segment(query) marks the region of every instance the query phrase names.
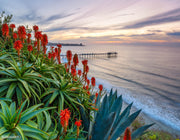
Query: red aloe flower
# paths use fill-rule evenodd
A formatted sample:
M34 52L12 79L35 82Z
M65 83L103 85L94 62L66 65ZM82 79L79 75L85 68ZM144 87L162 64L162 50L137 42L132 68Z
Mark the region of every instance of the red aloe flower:
M75 68L71 68L71 74L74 76L72 77L76 76L76 69Z
M34 24L33 29L36 33L39 29L40 28L36 25L35 26Z
M19 38L23 43L24 41L24 40L26 37L26 30L24 26L19 26L18 29L18 34Z
M95 97L96 95L95 104L98 96L98 93L96 93L95 95Z
M48 53L48 58L51 59L52 58L52 54L50 53Z
M17 40L16 42L15 40L14 47L18 52L18 56L20 56L20 50L21 50L23 46L21 41L19 40Z
M40 40L42 37L41 31L37 31L35 34L35 38Z
M71 115L70 110L67 109L69 108L62 110L61 109L60 116L60 122L63 128L64 128L64 132L68 131L67 130L68 125L70 117L70 113Z
M82 71L80 70L78 70L78 75L81 76L82 75Z
M75 66L75 68L78 64L79 63L78 56L76 53L73 58L73 62Z
M88 78L86 81L88 86L89 86L90 82L90 80Z
M28 50L29 52L33 51L33 49L32 45L28 45Z
M67 63L65 63L65 67L67 70Z
M46 46L48 43L48 38L46 34L43 34L41 40L42 46Z
M77 127L77 137L79 137L79 128L82 124L81 125L82 120L77 120L75 123L75 124Z
M83 76L85 79L86 80L85 76L86 78L87 76L86 72L86 68L88 61L88 60L84 60L82 61L83 67Z
M12 29L12 34L14 32L15 24L10 24L10 28Z
M95 77L92 77L91 80L91 84L94 88L96 82L95 79Z
M100 84L99 87L100 93L103 89L103 85Z
M61 44L57 44L58 48L61 48L63 46Z
M90 97L90 91L87 91L87 93Z
M55 52L58 57L58 48L55 48Z
M31 39L29 38L31 38L31 34L29 33L28 32L27 37L28 35L27 42L29 45L31 43Z
M79 127L83 124L81 124L82 120L79 120L75 122L75 124L78 128Z
M87 91L89 88L89 86L87 84L85 88L86 88Z
M43 47L44 54L46 54L45 51L46 46L48 43L48 38L46 34L43 34L41 39L41 43Z
M27 34L28 38L31 38L31 34L29 33Z
M31 43L31 39L29 38L27 38L27 43L30 44Z
M123 140L131 140L131 133L129 128L126 128L124 135Z
M36 33L35 31L35 37L37 40L37 45L38 53L39 55L40 47L40 41L42 37L41 31L37 31Z
M85 69L86 75L89 71L89 67L90 66L86 65Z
M55 61L56 56L56 52L52 52L53 61L54 59Z
M60 55L61 51L61 47L58 47L58 56L57 54L58 63L61 64Z
M68 61L71 61L72 57L72 53L69 49L66 54Z
M69 49L66 53L66 56L68 61L69 69L70 67L72 57L72 53Z
M96 98L98 97L98 93L95 94Z
M17 34L15 33L13 33L13 37L16 41L17 37Z
M38 46L37 45L37 41L34 41L34 47Z
M46 46L45 48L45 52L44 52L46 55L47 50Z
M7 37L9 34L9 28L7 23L6 23L2 25L2 32L3 36Z
M15 28L15 24L10 24L10 28L13 30Z
M88 60L83 60L82 63L85 67L86 66L88 62Z

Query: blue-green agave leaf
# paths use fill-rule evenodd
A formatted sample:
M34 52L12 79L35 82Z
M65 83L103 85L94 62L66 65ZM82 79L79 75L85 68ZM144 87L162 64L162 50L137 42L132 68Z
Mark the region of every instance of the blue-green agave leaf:
M116 114L114 112L110 113L108 116L107 115L105 119L101 120L96 120L93 127L92 135L92 139L95 140L107 140L109 136L109 135L111 132L112 127L114 122L115 116Z
M137 129L133 132L131 136L132 138L132 140L134 140L138 137L142 135L144 131L145 131L150 127L155 124L153 122L152 124L146 125L143 126Z
M111 139L114 140L118 138L125 130L130 124L134 121L141 111L142 110L139 110L137 111L128 117L122 124L120 122L117 127L113 132L111 136Z

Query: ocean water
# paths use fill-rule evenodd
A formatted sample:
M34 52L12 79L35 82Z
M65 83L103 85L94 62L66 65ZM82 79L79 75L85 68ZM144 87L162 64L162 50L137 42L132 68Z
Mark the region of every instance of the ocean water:
M112 88L117 89L119 94L123 94L123 99L128 103L134 102L133 104L136 108L140 109L141 108L144 113L165 124L180 132L180 47L154 46L131 46L115 45L117 46L109 45L91 45L87 46L81 46L77 47L69 46L62 46L62 54L65 54L67 50L71 50L73 53L95 53L118 52L118 56L113 58L108 58L104 56L93 57L83 58L84 59L88 59L88 63L90 70L89 77L94 76L97 80L97 84L103 84L104 87L109 90ZM80 61L79 68L83 67Z

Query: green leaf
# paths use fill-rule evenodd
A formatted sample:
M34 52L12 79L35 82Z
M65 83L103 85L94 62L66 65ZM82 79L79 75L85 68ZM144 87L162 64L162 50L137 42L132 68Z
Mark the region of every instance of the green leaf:
M18 85L16 88L16 93L18 101L18 102L19 107L22 101L23 97L23 96L21 91Z
M22 93L25 95L26 99L30 100L29 99L29 97L26 93L21 83L18 83L18 86Z
M38 129L31 126L25 125L26 124L21 124L19 125L24 132L28 132L40 134L47 136L49 136L47 135L49 134L44 131Z
M23 123L27 121L27 120L32 118L37 114L43 111L44 111L56 108L57 107L47 107L49 108L45 108L37 110L27 114L28 115L23 115L21 118L20 123Z
M31 95L28 84L26 81L19 79L17 80L20 81L23 85L27 92L28 92L29 96L31 96Z
M0 82L0 86L5 85L9 84L7 83L18 81L15 79L13 79L9 78L11 79L5 78L7 79L1 79Z
M1 127L0 130L0 135L1 137L4 133L8 131L5 127Z
M54 101L57 96L58 96L59 92L56 90L52 95L49 102L50 104Z
M4 115L5 115L7 122L11 121L10 120L10 118L11 114L8 106L4 101L0 101L1 107Z
M8 89L9 86L3 86L1 87L0 88L0 93L1 93L7 89Z
M15 87L16 89L17 84L15 82L11 83L11 84L8 89L6 96L6 98L12 98L14 91Z
M12 102L12 100L7 98L0 98L0 101L3 101Z
M25 140L25 138L22 128L18 125L17 124L16 128L20 134L22 139L23 140Z
M31 138L33 138L35 140L47 140L47 136L46 138L41 135L37 133L31 132L24 132L25 136Z
M0 117L3 121L4 124L8 124L6 123L8 122L5 115L1 112L0 113Z
M42 112L45 114L46 121L44 129L44 131L48 131L51 125L52 121L51 120L51 115L50 117L49 113L46 112L46 111Z
M60 90L59 103L59 107L60 105L59 110L63 110L64 106L64 97L62 92Z
M28 115L30 113L31 113L39 107L43 105L43 103L42 103L40 104L39 104L32 106L24 111L23 113L22 111L22 117Z
M14 114L15 114L16 110L16 103L14 101L13 104L12 102L10 106L11 116Z

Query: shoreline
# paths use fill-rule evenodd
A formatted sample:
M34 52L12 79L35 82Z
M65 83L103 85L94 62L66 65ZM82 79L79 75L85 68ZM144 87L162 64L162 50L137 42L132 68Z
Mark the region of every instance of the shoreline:
M142 110L138 117L137 116L137 120L138 120L143 123L146 124L156 123L154 125L150 127L147 131L149 130L160 131L166 132L170 134L175 138L180 138L180 132L177 130L173 128L171 127L173 126L163 123L162 121L152 117L152 116L149 115L145 113L143 107ZM118 94L119 95L123 94L122 95L123 99L123 108L121 109L123 109L129 104L127 100L129 99L124 99L126 96L124 95L129 93L128 92L122 93L121 87L118 87L114 85L110 82L107 80L102 79L100 78L96 78L97 85L99 84L103 84L104 88L108 91L108 94L111 88L115 91L117 88ZM137 111L138 109L139 108L135 106L136 103L135 102L137 101L135 98L134 103L132 107L131 112L131 113ZM93 73L90 72L88 78L89 76L89 78L93 76ZM66 59L63 59L63 62L66 62Z
M180 132L179 134L178 130L176 130L160 121L157 120L153 118L147 114L143 112L143 108L141 112L139 115L136 119L137 120L142 124L146 124L144 125L155 123L154 125L149 128L148 128L147 132L148 130L159 131L163 131L163 132L171 134L173 137L174 138L179 138L180 140ZM132 106L131 110L131 114L132 113L138 110L135 106ZM124 103L122 110L123 109L129 104L127 103L126 103L123 99L123 103Z
M146 113L145 113L143 108L141 108L142 109L142 110L138 117L137 116L137 120L143 124L144 123L145 125L155 123L154 125L147 129L149 130L146 131L150 130L159 131L163 131L163 132L171 134L174 138L179 138L180 140L180 131L176 130L176 129L171 127L171 125L166 124L160 120L159 120L155 118L154 118ZM108 94L111 88L112 88L114 92L117 89L118 96L122 95L123 100L123 104L122 109L124 110L127 105L129 105L128 101L124 98L127 97L124 95L129 93L127 92L125 92L125 93L121 91L120 87L115 86L110 83L109 81L99 78L97 78L97 85L101 83L102 84L104 85L105 90L106 90ZM137 101L136 99L132 102L134 102L131 109L131 113L135 112L135 111L139 110L140 108L139 108L135 106L135 102Z

